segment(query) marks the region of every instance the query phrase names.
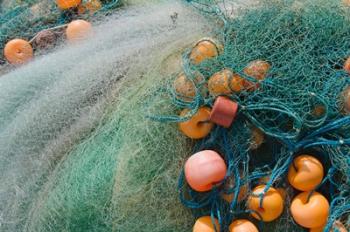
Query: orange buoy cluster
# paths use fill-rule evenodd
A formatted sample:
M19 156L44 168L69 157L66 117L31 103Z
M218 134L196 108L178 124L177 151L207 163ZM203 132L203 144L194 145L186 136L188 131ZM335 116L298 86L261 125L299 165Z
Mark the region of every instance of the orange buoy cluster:
M227 96L236 92L252 90L258 88L259 84L258 82L263 80L266 76L270 68L270 64L267 61L257 60L248 64L243 71L248 76L257 82L246 79L235 73L228 68L226 68L214 74L206 81L204 77L199 73L195 73L193 79L188 77L183 72L174 80L173 87L177 97L184 101L193 101L197 94L204 94L208 93L215 98L215 100L212 108L207 107L201 108L190 118L185 122L179 123L180 131L192 139L200 139L206 137L210 132L214 124L227 128L231 126L236 116L238 109L238 104ZM205 38L196 43L189 54L189 59L193 64L198 65L206 60L214 58L219 55L223 48L212 39ZM263 143L264 139L263 133L255 128L252 128L252 144L251 149L255 149ZM186 117L190 111L185 109L180 114L181 117Z
M33 59L34 55L34 48L39 49L48 49L52 47L56 41L57 35L52 31L48 29L40 32L30 41L25 40L17 38L11 40L7 42L4 48L4 56L9 63L15 65L21 65L26 63ZM67 25L65 32L67 39L72 42L80 41L86 38L90 35L92 31L92 27L90 23L84 20L75 20Z
M322 182L324 174L324 169L322 163L314 157L310 155L305 154L297 157L294 160L288 171L288 181L294 188L301 191L292 201L290 208L292 216L295 222L301 226L307 228L312 229L321 227L326 224L329 213L329 202L323 195L315 191L315 190Z
M215 218L212 219L210 216L205 216L198 218L195 223L193 228L193 232L211 232L220 231L220 226L217 219ZM229 232L258 232L257 228L253 223L248 220L244 219L233 220L229 227Z

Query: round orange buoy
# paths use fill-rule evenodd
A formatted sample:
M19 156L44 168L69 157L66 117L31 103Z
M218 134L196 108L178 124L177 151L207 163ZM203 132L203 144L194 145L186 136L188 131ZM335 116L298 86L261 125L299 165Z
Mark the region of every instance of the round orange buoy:
M9 63L17 65L26 63L27 62L33 58L33 49L29 42L25 40L21 39L13 39L6 44L4 48L4 55L6 59L7 59Z
M245 89L245 82L246 80L239 75L235 73L234 73L231 80L230 85L231 90L237 93L238 92L239 92Z
M214 219L215 226L214 225L210 216L205 216L198 218L195 223L193 228L193 232L215 232L215 227L216 229L218 231L220 231L220 227L217 219Z
M62 10L66 10L68 9L77 7L81 2L81 0L56 0L56 3L58 7Z
M98 0L88 0L88 1L81 3L78 7L78 12L79 14L83 14L88 11L91 15L92 14L96 12L101 9L102 5L100 1Z
M221 95L227 95L231 93L232 91L230 87L230 80L231 80L233 76L233 72L232 71L228 69L225 69L221 71L216 73L208 79L208 89L210 94L214 96Z
M332 227L330 231L330 232L334 232L334 229L337 229L337 232L348 232L348 231L342 222L341 222L337 220L337 221L334 222ZM325 225L320 227L314 228L312 228L308 231L311 232L323 232L324 230Z
M348 86L348 87L344 89L341 95L341 101L342 107L341 111L345 114L349 114L350 112L350 86Z
M188 121L182 122L179 123L179 127L181 132L190 138L194 139L198 139L206 137L210 132L212 129L214 125L213 123L209 122L209 120L211 109L208 107L201 107L196 114L193 115ZM184 109L180 114L181 117L184 117L191 110L187 109Z
M238 109L238 104L235 102L225 97L221 96L217 97L212 108L210 116L210 120L218 125L222 126L226 128L230 127L234 120L236 116Z
M251 130L252 133L251 138L251 143L249 147L252 150L259 148L264 141L264 134L259 128L255 127L254 126Z
M190 100L194 98L196 94L196 85L204 81L204 77L198 74L199 75L196 75L194 80L193 81L188 78L185 74L180 74L175 80L173 84L175 91L179 96L180 94L181 99L186 100Z
M233 92L239 92L243 90L245 81L244 78L240 77L238 74L234 73L229 69L225 69L221 71L214 74L209 78L208 83L208 89L210 94L214 96L231 94Z
M288 173L288 179L290 184L295 188L302 191L310 191L316 188L322 181L324 173L323 167L320 161L314 157L309 155L301 155L294 159L293 163L290 167Z
M244 219L241 219L233 221L229 227L229 232L259 232L257 228L253 223L248 220Z
M262 217L263 221L268 222L272 221L276 219L282 214L284 206L283 205L283 198L280 193L279 191L272 187L270 187L263 197L262 205L260 208L260 199L259 194L261 194L266 186L267 185L258 185L253 191L251 195L248 199L248 208L258 213L254 213L253 211L252 216L255 218L261 220ZM260 219L259 214L261 217L261 218Z
M214 41L210 39L203 39L199 41L198 41L196 45L193 47L189 57L191 62L196 65L207 59L209 59L218 56L219 52L219 48L218 47Z
M187 183L188 183L191 188L199 192L203 192L211 190L215 184L221 182L225 177L227 168L225 162L221 156L217 152L210 150L203 150L205 151L198 152L193 155L186 161L184 170Z
M259 81L264 80L271 66L270 65L268 62L261 60L256 60L251 62L250 62L243 70L245 74ZM245 80L244 85L245 83L245 88L248 90L254 90L258 88L259 87L259 83L252 82L248 80Z
M66 35L68 40L71 41L78 41L87 38L92 32L92 27L90 23L84 20L75 20L68 24L66 31Z
M310 192L302 192L296 196L293 200L291 204L291 212L292 216L297 223L302 226L308 228L315 228L320 227L326 224L329 213L329 205L328 201L324 196L317 192L312 193L309 199L308 199Z

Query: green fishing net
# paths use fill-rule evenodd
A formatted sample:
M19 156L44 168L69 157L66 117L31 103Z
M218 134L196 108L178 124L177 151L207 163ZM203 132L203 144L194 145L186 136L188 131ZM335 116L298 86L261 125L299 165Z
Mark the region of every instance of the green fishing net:
M219 219L221 231L226 231L230 223L237 218L247 218L259 227L259 231L308 231L294 222L289 210L290 202L298 192L288 184L286 173L294 158L301 153L313 154L323 163L325 170L324 182L316 189L330 201L330 215L325 231L330 231L334 221L338 220L349 227L349 183L350 169L349 146L349 117L344 115L342 93L349 84L349 74L343 70L344 61L349 56L350 10L339 0L296 1L280 0L259 2L197 0L183 4L166 1L161 1L118 11L98 27L96 37L78 45L60 49L0 77L0 171L0 230L10 231L191 231L197 218L206 214ZM255 91L246 90L226 96L239 104L238 115L230 128L215 126L208 136L200 140L189 140L178 129L177 122L189 120L203 104L212 107L215 100L206 90L206 83L211 76L226 67L255 85L256 80L244 72L245 67L253 60L265 60L272 66ZM194 192L187 184L183 176L183 166L189 155L204 149L214 149L222 155L228 167L226 179L211 191L203 193ZM271 223L264 223L251 217L246 204L246 198L254 187L263 182L267 187L284 188L286 193L283 215ZM212 37L224 45L219 56L194 65L189 58L193 43L202 37ZM196 88L196 94L186 100L174 90L173 82L183 72ZM264 133L264 143L258 147L253 147L252 128L258 128ZM246 184L248 188L243 201L237 202L238 189ZM184 107L191 110L185 119L178 116ZM224 193L233 195L233 201L228 203L221 198ZM222 188L233 179L236 184L228 188ZM196 76L199 72L204 79L197 83Z

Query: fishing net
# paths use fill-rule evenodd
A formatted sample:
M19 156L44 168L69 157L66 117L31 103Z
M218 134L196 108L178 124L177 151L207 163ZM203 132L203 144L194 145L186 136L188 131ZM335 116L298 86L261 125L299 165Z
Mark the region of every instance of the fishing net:
M343 92L349 85L349 74L343 69L345 61L349 54L349 8L346 3L339 1L263 1L257 5L233 11L236 1L212 1L189 1L198 9L209 17L214 16L222 20L223 26L222 33L218 35L224 47L220 55L198 63L192 56L192 50L185 51L183 58L183 69L189 89L193 88L194 94L188 94L188 90L178 90L176 77L172 78L166 90L172 100L173 108L182 109L187 108L189 113L179 116L151 117L162 122L182 122L190 120L202 106L213 107L218 95L224 95L238 104L239 110L234 122L228 129L217 125L207 137L196 142L192 153L208 149L217 151L223 156L228 169L224 180L210 191L204 192L196 192L187 184L183 172L180 176L179 187L181 202L193 210L196 216L211 215L212 219L217 218L222 231L227 231L230 224L234 219L249 218L252 211L247 208L247 198L256 185L265 184L264 193L273 187L286 190L284 215L273 223L258 223L261 231L304 231L293 220L289 211L291 200L298 192L289 187L286 178L287 172L295 157L301 154L314 154L325 166L325 177L320 185L315 189L328 197L331 206L329 218L324 230L329 232L336 219L349 225L349 133L349 118L344 111ZM229 81L238 78L242 84L230 86L229 91L221 90L217 93L211 89L211 78L221 71L227 69L235 74ZM256 61L268 63L266 77L261 77L250 66ZM254 128L262 132L264 137L264 144L256 150L256 133ZM238 200L242 187L246 188L244 200ZM233 199L228 202L223 199L225 194L231 194ZM221 85L224 85L225 74L221 74ZM262 203L264 194L259 194Z
M181 205L175 190L178 176L188 147L188 141L181 137L173 125L155 123L145 118L150 106L156 103L150 113L174 111L168 107L157 108L163 98L153 98L156 84L165 81L164 75L180 70L181 51L193 41L198 39L212 27L203 17L178 3L159 3L155 5L129 6L129 10L120 10L96 27L94 37L79 44L58 46L56 51L44 56L36 57L34 61L1 77L0 118L0 167L1 171L0 198L0 231L141 231L168 231L184 231L192 227L192 222L186 220L192 216ZM175 21L170 17L175 12L182 16Z
M221 230L226 232L230 223L237 218L247 218L259 226L259 231L306 231L294 222L289 210L290 202L298 192L289 185L285 175L296 155L307 153L312 154L322 162L325 170L323 181L316 189L330 201L330 214L325 231L330 231L334 221L338 220L349 227L349 180L350 172L349 143L349 117L345 115L343 93L350 79L342 67L349 54L349 9L342 2L334 0L300 1L279 0L248 4L243 1L217 1L203 0L184 5L166 1L120 11L98 27L94 38L77 45L59 45L55 51L9 73L0 78L0 211L0 231L191 231L196 219L206 214L219 220ZM191 141L179 132L177 123L189 120L203 105L212 107L216 98L207 92L207 84L210 77L225 68L231 70L245 80L245 88L225 96L238 103L239 109L234 123L227 129L216 125L206 138ZM189 155L205 149L214 149L222 155L228 167L225 179L210 191L203 193L196 192L189 187L184 177L183 166ZM262 183L266 185L266 191L272 186L285 192L284 214L273 222L263 223L251 217L245 201L255 186ZM217 39L219 55L195 65L190 59L193 43L204 36ZM265 78L259 81L247 74L245 69L253 60L264 60L271 66ZM174 87L174 81L183 73L194 87L194 94L190 96L179 94ZM190 112L184 117L177 116L186 107ZM238 201L239 191L244 185L246 190ZM263 134L263 144L255 139ZM228 202L222 195L230 195L232 199Z

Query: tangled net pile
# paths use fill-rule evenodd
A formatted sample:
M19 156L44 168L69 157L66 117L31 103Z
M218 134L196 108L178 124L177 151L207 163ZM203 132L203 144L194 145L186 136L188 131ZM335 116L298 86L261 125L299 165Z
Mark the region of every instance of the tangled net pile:
M349 180L350 176L349 137L349 119L344 91L350 84L349 74L342 68L350 52L350 9L338 0L291 1L285 0L266 1L239 9L235 1L200 0L182 4L166 1L156 1L129 9L123 9L96 27L95 37L76 45L63 44L52 53L38 58L0 77L0 231L140 231L165 232L191 231L197 218L206 214L218 219L221 231L226 231L230 223L237 218L247 218L259 226L259 231L306 231L293 221L289 208L290 202L297 193L287 182L286 174L295 157L305 153L312 154L322 162L325 172L324 180L315 190L326 196L330 203L330 210L325 232L330 230L336 220L349 227ZM216 97L208 95L206 86L210 77L226 68L260 88L225 95L239 104L238 113L230 129L215 126L206 138L194 141L184 137L173 122L186 122L203 106L213 106ZM216 150L222 155L228 168L225 179L208 192L200 193L191 189L186 182L182 170L187 157L204 149ZM272 223L262 223L251 217L245 202L254 187L263 182L268 188L285 189L284 214ZM220 55L194 66L189 58L192 43L204 36L216 38L224 45ZM271 64L265 79L258 82L244 72L245 67L254 60L263 60ZM193 97L182 96L174 89L173 82L183 71L195 89ZM256 128L264 134L263 144L258 143L253 132ZM183 108L191 109L185 117L176 116ZM230 195L230 201L224 200L223 195ZM149 120L147 115L163 122ZM243 194L239 194L242 187L247 188ZM197 73L203 77L198 82Z
M199 63L191 59L191 50L187 51L183 57L183 70L186 80L181 82L186 86L184 91L178 89L179 79L170 83L168 89L162 90L168 93L176 109L188 109L188 113L177 116L154 117L154 119L167 122L185 122L191 119L204 105L212 108L218 95L223 95L238 103L239 108L237 117L228 129L217 125L208 136L195 143L194 152L211 149L221 153L227 165L227 172L224 180L208 192L197 192L187 184L183 172L180 177L179 184L180 197L183 204L194 210L196 216L211 215L213 222L216 217L220 225L220 231L226 231L233 220L242 217L246 217L252 212L247 207L246 199L257 185L264 183L264 192L258 196L262 199L265 193L272 187L286 189L286 199L284 215L274 223L266 224L260 223L261 230L271 231L273 225L274 231L298 231L303 229L294 223L289 211L291 200L298 192L286 184L286 175L295 158L301 154L314 154L325 166L325 178L314 190L326 195L330 203L330 212L324 231L338 230L332 226L336 220L343 221L348 227L350 220L350 194L349 190L350 178L350 136L349 132L350 120L347 110L346 90L350 85L350 75L343 67L350 54L350 8L342 1L316 1L264 1L256 7L240 11L237 17L231 19L229 8L231 1L191 1L194 6L207 14L222 19L224 26L220 36L224 47L222 53L215 57ZM214 94L210 87L210 77L225 69L231 70L246 82L259 88L243 88ZM256 60L267 61L271 66L264 79L256 80L245 69ZM256 142L252 128L257 128L264 133L264 145L258 148L254 146ZM228 202L223 199L225 194L231 194L233 199ZM193 86L194 94L188 94ZM221 86L225 84L222 78Z

